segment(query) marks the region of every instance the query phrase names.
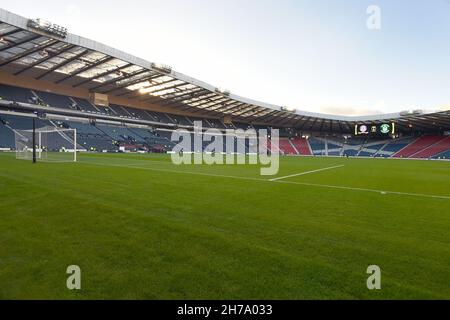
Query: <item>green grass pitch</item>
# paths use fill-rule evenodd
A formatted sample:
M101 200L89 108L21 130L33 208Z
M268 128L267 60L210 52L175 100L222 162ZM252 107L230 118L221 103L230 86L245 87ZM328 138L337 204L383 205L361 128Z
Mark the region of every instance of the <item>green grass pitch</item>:
M340 165L344 167L274 181L259 175L259 167L246 165L192 165L174 166L167 155L146 155L104 154L80 155L77 163L38 163L16 160L13 154L0 154L0 299L9 299L334 299L450 299L450 162L428 161L281 157L278 177ZM81 291L71 291L66 288L66 267L73 264L81 266ZM379 265L382 272L382 290L367 290L367 266Z

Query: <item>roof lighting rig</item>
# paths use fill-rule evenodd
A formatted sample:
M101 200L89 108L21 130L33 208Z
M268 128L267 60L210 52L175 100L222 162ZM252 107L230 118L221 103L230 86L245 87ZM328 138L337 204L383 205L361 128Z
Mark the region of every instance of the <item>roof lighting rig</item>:
M219 88L215 88L215 92L221 94L225 96L230 96L230 94L231 94L229 90Z
M38 18L36 19L32 19L28 20L27 24L28 28L30 28L36 31L44 33L48 35L53 36L64 39L67 38L68 32L67 28L63 27L59 25L55 24L43 19Z
M164 64L158 63L151 63L152 70L153 69L163 73L170 74L172 71L172 67L169 66Z
M282 106L281 108L280 106L280 110L285 112L296 113L296 109L291 107Z

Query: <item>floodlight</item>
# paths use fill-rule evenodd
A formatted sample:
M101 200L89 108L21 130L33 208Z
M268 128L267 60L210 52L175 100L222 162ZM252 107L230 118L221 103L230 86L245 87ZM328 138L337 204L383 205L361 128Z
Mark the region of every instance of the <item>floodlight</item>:
M28 20L27 25L30 28L47 34L51 36L55 36L61 38L66 38L68 34L67 28L61 26L50 22L43 19L37 18L39 19L32 19Z
M223 95L228 96L231 94L229 90L220 88L215 88L215 92L219 93Z
M281 107L280 108L281 112L282 111L295 113L296 111L296 109L291 107L283 106Z
M164 64L158 63L152 63L151 65L152 69L154 69L161 72L166 73L171 73L172 69L173 68L169 66Z

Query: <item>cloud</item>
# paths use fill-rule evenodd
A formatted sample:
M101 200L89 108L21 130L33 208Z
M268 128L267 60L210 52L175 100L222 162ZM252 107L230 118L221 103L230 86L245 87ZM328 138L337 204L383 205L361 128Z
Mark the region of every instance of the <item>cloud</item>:
M74 4L70 4L65 7L65 14L68 19L72 19L80 17L82 12L81 11L80 7Z

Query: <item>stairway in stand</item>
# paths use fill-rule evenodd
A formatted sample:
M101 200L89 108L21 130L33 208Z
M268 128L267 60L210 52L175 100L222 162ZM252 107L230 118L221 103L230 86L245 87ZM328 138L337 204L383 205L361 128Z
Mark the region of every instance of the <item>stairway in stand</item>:
M393 157L398 158L422 158L426 157L427 152L421 153L429 148L441 142L441 140L445 140L447 138L442 136L427 135L419 138L414 141L393 155Z
M299 138L297 137L293 139L292 142L297 150L299 151L300 155L312 155L312 153L311 148L307 139L305 138Z
M280 138L279 143L279 148L284 154L295 155L297 154L296 150L293 148L288 138Z
M437 142L424 149L419 152L412 155L411 158L428 158L448 150L450 150L450 137L446 136L448 137L444 137Z

